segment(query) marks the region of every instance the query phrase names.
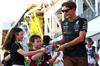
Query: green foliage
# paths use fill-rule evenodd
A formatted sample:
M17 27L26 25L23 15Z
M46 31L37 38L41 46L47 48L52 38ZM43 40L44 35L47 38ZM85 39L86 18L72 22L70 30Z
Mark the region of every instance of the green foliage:
M28 50L32 49L33 47L30 43L26 44L28 45Z
M43 34L43 29L44 29L44 18L43 18L43 13L31 13L31 18L32 18L32 21L30 21L30 29L31 29L31 34L30 34L31 37L32 35L38 35L41 36L41 42L43 42L43 37L41 35L39 30L38 23L39 23L40 28ZM30 43L28 43L28 49L32 49L33 47ZM35 23L36 27L34 26ZM36 15L36 18L35 18ZM36 20L36 19L38 19ZM37 22L39 22L37 23ZM37 29L36 28L37 27ZM38 10L39 11L39 10ZM34 23L33 22L34 22ZM37 29L38 29L38 30Z
M44 21L43 14L41 13L36 14L36 13L33 13L31 15L33 22L32 21L30 21L31 24L30 23L31 33L30 36L34 35L35 33L36 35L40 35L41 36L40 31L39 31L38 23L39 23L40 28L43 34L43 27L44 27L44 23L43 22ZM34 24L36 25L36 27L34 26ZM33 24L33 22L35 23ZM36 19L35 16L36 16ZM37 26L37 29L36 29ZM37 22L39 22L37 23ZM37 19L37 20L36 20ZM38 29L38 30L37 30Z

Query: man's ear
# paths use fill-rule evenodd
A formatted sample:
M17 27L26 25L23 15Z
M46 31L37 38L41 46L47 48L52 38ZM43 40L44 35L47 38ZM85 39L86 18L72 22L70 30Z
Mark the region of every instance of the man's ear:
M73 8L72 9L75 13L75 8Z

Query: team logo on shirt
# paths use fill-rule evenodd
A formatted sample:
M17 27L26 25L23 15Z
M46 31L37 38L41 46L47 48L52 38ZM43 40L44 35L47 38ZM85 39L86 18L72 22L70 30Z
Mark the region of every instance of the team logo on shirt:
M69 23L67 22L63 24L67 25Z
M82 29L86 30L87 28L87 21L84 21L84 23Z
M63 28L63 32L66 33L68 29L68 22L66 22L65 24L64 22Z
M79 21L77 21L74 27L75 31L79 31L79 23L78 25Z

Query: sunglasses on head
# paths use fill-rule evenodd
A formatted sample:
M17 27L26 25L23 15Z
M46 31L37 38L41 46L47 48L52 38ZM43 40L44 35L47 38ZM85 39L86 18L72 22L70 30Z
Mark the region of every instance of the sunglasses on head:
M67 10L62 10L63 14L65 12L67 12L71 9L65 9Z

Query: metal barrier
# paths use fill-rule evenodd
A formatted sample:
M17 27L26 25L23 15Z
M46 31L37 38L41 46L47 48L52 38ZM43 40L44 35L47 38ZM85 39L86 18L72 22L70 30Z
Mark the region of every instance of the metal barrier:
M95 17L95 12L94 12L89 8L81 14L79 16L87 19L87 21L89 21L95 18L96 16ZM100 16L100 2L98 5L98 16Z

